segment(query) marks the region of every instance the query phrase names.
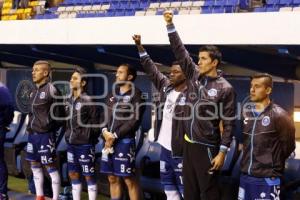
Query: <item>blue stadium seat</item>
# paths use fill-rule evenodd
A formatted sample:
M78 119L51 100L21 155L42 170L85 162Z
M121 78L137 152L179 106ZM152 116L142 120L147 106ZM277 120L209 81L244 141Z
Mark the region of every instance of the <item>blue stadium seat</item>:
M111 9L107 10L106 14L105 12L105 17L111 17L115 16L115 10L109 10Z
M255 7L253 11L256 12L266 12L266 7L257 7L256 9Z
M225 13L225 8L223 7L215 7L212 9L212 13Z
M216 0L214 4L214 6L222 6L226 5L226 0Z
M279 4L279 1L281 0L267 0L266 3L268 5L275 5Z
M135 14L135 10L131 9L126 9L125 12L125 16L134 16Z
M212 11L211 7L202 7L201 12L203 14L208 14L212 13Z
M282 5L287 6L293 3L293 0L280 0L280 3L278 4Z
M206 0L204 4L204 6L207 6L205 7L209 6L213 6L214 5L214 1L212 0Z
M125 10L121 9L119 9L115 11L115 15L113 16L125 16Z
M293 5L300 5L300 0L293 0Z
M280 8L277 6L273 6L275 7L267 7L266 11L269 12L278 12Z
M121 1L119 5L119 8L122 9L126 9L130 6L129 5L128 1Z
M235 6L239 4L239 0L228 0L226 3L227 6Z
M110 9L119 9L120 7L120 6L119 2L111 2L110 7Z
M158 9L156 13L156 15L163 15L163 14L165 11L165 9Z
M150 4L147 0L141 0L140 3L139 8L144 9L148 8Z
M130 1L129 5L129 9L135 9L139 8L140 5L138 1Z
M232 13L236 12L237 8L236 6L225 6L225 12L228 13Z

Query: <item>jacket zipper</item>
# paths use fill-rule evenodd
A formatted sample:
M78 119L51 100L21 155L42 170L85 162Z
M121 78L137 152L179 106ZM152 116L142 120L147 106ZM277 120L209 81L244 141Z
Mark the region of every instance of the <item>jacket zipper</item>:
M110 129L110 131L111 133L114 125L115 119L115 112L117 109L117 107L119 103L119 101L117 101L115 108L113 112L113 119Z
M71 143L71 141L73 133L73 124L72 126L73 120L73 112L74 108L73 110L74 102L76 102L72 100L71 112L71 116L70 123L71 132L69 140L70 145Z
M254 123L252 130L251 137L251 150L250 159L250 163L248 169L248 175L251 175L251 169L253 162L253 149L254 143L253 145L254 141L254 133L256 125L257 119L259 117L256 117Z
M33 123L35 119L34 111L34 107L33 106L35 102L37 95L39 91L39 88L38 88L34 98L33 100L32 107L32 112L33 118L31 122L31 130L33 127L32 128L33 124Z

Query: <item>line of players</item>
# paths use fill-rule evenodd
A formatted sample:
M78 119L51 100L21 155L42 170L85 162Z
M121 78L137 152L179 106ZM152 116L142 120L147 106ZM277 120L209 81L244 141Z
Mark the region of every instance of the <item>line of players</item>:
M121 178L125 182L131 200L141 199L141 192L135 170L135 133L140 125L144 110L142 92L133 84L137 74L135 68L127 64L121 64L118 68L116 74L116 82L118 86L106 98L106 111L99 117L92 99L85 91L88 83L85 70L80 68L75 69L70 79L71 95L68 99L53 98L60 96L59 91L48 81L52 66L46 61L37 61L33 66L32 79L36 87L30 95L31 110L29 114L27 154L27 160L30 161L36 190L36 199L41 200L45 199L43 191L43 165L47 170L52 180L53 200L58 200L60 185L60 179L55 160L55 137L54 132L61 126L66 126L65 137L67 148L68 171L72 186L73 200L79 200L82 188L81 175L85 177L87 183L89 199L94 200L97 195L97 187L95 177L95 145L101 132L105 144L102 155L100 172L108 174L110 188L111 200L118 200L122 198L122 189ZM166 11L164 15L171 47L176 59L172 65L169 78L160 72L142 45L140 35L134 35L133 39L137 47L141 60L142 67L160 94L158 104L164 106L155 114L163 118L156 117L155 126L155 139L161 145L160 166L161 182L168 200L220 200L218 181L219 171L223 165L227 151L231 143L236 113L236 105L234 89L225 79L217 68L223 56L216 46L204 46L199 51L199 62L195 64L182 43L173 23L173 12ZM243 109L243 157L241 163L241 173L239 195L238 199L249 200L260 198L263 192L266 198L279 199L281 179L283 173L285 161L295 149L295 128L288 114L279 106L273 103L270 98L273 84L271 75L265 74L257 74L252 77L250 89L250 106ZM0 163L1 173L0 189L1 195L0 199L7 199L7 172L3 156L3 146L6 129L12 119L12 102L5 86L1 85L0 125L1 135L0 139L1 149ZM98 124L103 118L107 119L101 129L90 126L85 126L81 124ZM52 116L60 117L69 116L66 121L54 120ZM211 114L218 110L216 115L211 119ZM222 122L222 134L220 128L220 122Z

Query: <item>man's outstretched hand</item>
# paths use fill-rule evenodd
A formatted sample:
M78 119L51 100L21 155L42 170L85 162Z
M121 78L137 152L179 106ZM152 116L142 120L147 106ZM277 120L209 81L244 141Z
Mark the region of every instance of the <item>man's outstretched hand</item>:
M169 25L173 23L173 12L169 10L167 11L165 11L163 15L164 17L165 22L166 20L167 25Z
M132 36L132 38L137 46L140 46L141 44L141 35L138 35L136 34Z

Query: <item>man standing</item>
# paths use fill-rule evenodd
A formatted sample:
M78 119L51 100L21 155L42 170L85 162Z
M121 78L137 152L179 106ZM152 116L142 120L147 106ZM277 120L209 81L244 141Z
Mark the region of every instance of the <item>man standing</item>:
M42 166L45 166L51 178L52 182L53 200L57 200L58 198L60 187L60 178L55 161L56 157L55 146L55 132L59 127L59 123L53 118L61 116L63 111L61 106L53 104L59 101L57 98L59 94L59 92L50 82L51 65L46 61L41 60L34 63L32 74L32 79L36 87L30 95L30 100L31 110L29 114L29 121L27 129L29 134L27 148L27 159L31 164L36 192L36 200L44 200L43 186L44 178Z
M218 171L223 166L226 153L232 139L232 132L234 124L235 112L235 94L231 85L218 73L217 68L221 61L222 55L216 46L204 46L199 51L199 58L198 65L195 64L182 43L173 23L173 13L167 10L164 14L164 18L167 24L167 29L171 47L176 59L179 63L188 81L187 86L187 100L193 107L187 107L186 113L191 114L191 119L186 121L186 132L185 137L183 169L184 181L184 198L187 200L219 200L218 175ZM223 132L221 137L219 125L222 120L223 128Z
M179 200L183 198L183 178L182 174L183 160L182 158L183 154L184 125L182 120L183 108L185 104L186 94L186 79L179 64L175 62L172 64L171 69L170 78L167 77L159 71L154 63L141 44L141 35L134 35L133 38L138 49L139 54L141 58L142 67L159 92L160 96L160 100L156 114L155 139L161 145L160 164L160 172L161 182L164 187L164 190L168 200Z
M285 161L295 149L295 128L292 120L287 112L279 106L270 101L270 97L273 86L272 77L268 74L256 74L251 78L250 99L253 105L249 105L243 108L243 156L241 162L241 166L242 176L240 177L239 200L268 199L280 199L280 179L284 173Z
M111 94L108 95L107 100L107 107L108 111L106 119L106 126L101 130L106 143L105 147L113 147L114 151L113 153L108 155L108 158L103 154L101 162L101 167L100 172L108 174L110 185L111 199L116 200L121 199L122 191L121 186L122 186L120 178L123 178L128 189L129 195L131 200L138 200L140 195L140 189L135 176L135 133L140 125L144 109L141 91L136 87L134 85L134 81L137 75L136 69L128 64L121 64L117 69L115 86Z
M8 173L6 164L4 156L4 147L6 132L9 132L8 127L13 119L14 114L14 110L12 97L7 87L0 82L0 200L8 200L7 191L7 187Z
M97 186L95 178L95 145L98 141L97 129L93 128L96 124L96 109L90 96L85 93L85 89L87 85L86 71L81 68L77 68L72 75L70 82L70 84L72 95L67 101L66 109L66 113L68 117L65 135L65 139L68 145L67 155L68 161L68 170L72 185L72 194L74 200L80 200L82 186L80 176L81 173L85 177L88 187L89 200L96 200L97 192Z

